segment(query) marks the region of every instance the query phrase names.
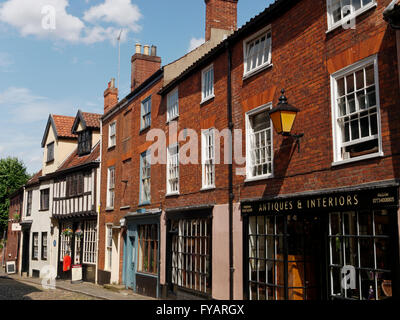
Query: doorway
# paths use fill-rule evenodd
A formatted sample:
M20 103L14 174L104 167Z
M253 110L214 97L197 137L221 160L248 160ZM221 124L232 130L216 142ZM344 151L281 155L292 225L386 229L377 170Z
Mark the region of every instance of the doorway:
M26 230L28 231L23 231L23 237L22 254L22 258L21 273L29 273L29 259L30 261L29 251L30 245L29 247L30 239L30 230Z
M113 228L112 231L112 258L111 279L111 284L118 284L119 282L119 269L120 263L119 264L120 255L119 257L120 236L120 229L118 228Z
M247 235L248 241L248 263L246 272L248 276L248 298L252 300L326 300L326 235L325 224L322 216L315 215L295 214L286 215L281 214L262 216L249 216Z
M127 247L128 253L127 251L126 272L126 284L127 288L131 289L135 289L135 273L136 267L136 240L135 236L129 236L128 239L129 242Z

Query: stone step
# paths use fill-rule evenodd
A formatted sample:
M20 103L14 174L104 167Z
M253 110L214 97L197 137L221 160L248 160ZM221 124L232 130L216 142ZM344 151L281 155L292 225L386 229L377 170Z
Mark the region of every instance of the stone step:
M121 285L111 284L105 284L102 286L106 289L111 290L109 291L119 292L123 290L125 290L125 286Z

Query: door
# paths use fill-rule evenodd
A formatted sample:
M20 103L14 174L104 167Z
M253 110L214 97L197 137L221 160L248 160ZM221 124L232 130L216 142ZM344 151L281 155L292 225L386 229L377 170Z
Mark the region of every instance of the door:
M136 271L136 239L134 236L130 236L128 240L129 241L127 249L128 249L127 255L126 268L126 284L127 288L134 289L135 289Z
M299 215L289 215L287 218L287 256L285 260L287 261L287 298L290 300L318 300L323 299L323 285L325 282L323 278L325 266L325 260L323 234L323 228L321 224L321 219L319 216Z
M118 284L119 282L119 271L120 265L119 261L120 255L119 257L120 238L120 234L119 229L113 229L112 234L112 258L111 279L111 284Z
M23 242L22 257L22 261L21 272L29 272L29 251L30 245L29 247L30 239L30 231L24 231L23 234Z

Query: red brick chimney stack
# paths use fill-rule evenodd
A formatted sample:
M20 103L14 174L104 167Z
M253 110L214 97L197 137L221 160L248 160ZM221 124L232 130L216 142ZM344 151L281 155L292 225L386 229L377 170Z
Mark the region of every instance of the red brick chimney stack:
M237 30L237 6L238 0L205 0L206 6L206 30L205 39L206 41L210 40L211 36L211 29L213 28L233 31Z
M157 50L156 46L152 46L150 51L150 45L144 45L142 54L142 47L140 44L136 44L135 48L135 53L132 57L131 62L131 92L143 83L143 82L158 70L160 69L161 65L161 58L157 56Z
M115 80L113 77L109 83L108 82L108 87L104 92L104 114L106 114L108 110L109 110L118 103L118 88L115 88Z

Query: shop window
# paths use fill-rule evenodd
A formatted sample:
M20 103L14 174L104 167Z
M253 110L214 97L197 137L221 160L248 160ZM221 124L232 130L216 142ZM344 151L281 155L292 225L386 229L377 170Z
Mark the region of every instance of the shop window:
M84 222L83 239L83 263L88 264L96 264L97 258L97 238L96 225L97 225L96 221L86 221Z
M138 231L138 271L147 273L156 274L158 273L158 226L154 224L155 225L140 225Z
M329 218L330 276L330 289L331 297L335 298L338 297L347 299L368 300L381 300L392 296L392 275L391 250L389 213L385 210L377 210L373 211L330 213ZM341 285L342 281L341 270L344 266L352 266L356 269L355 289L345 288Z
M71 256L72 252L71 248L72 238L72 237L67 235L68 231L72 232L72 223L65 223L61 224L60 246L60 261L62 262L65 256L67 255Z
M380 120L377 62L376 55L353 65L332 75L332 89L333 103L332 110L334 117L334 143L335 147L334 160L336 162L362 159L381 154L382 150L381 143Z
M211 267L211 219L193 219L185 220L171 221L173 231L177 233L172 238L172 263L171 267L172 277L172 283L180 287L197 291L204 294L211 294L211 283L210 279Z

